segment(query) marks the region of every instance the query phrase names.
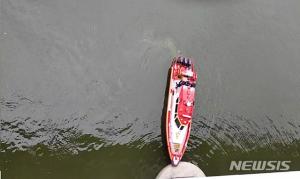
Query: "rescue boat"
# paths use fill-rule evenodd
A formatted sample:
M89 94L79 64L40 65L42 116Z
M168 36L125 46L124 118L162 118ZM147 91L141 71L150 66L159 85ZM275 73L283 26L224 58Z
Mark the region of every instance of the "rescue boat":
M188 140L190 135L193 111L195 102L195 91L197 76L193 62L191 59L182 56L178 56L173 59L172 64L170 68L170 74L168 95L168 99L166 115L166 134L167 146L169 155L172 165L177 166L183 156L186 149Z

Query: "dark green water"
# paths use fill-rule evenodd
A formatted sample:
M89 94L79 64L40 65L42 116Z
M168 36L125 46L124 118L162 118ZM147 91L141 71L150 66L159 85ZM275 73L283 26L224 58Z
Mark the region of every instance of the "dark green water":
M160 170L169 163L162 137L162 120L167 74L171 59L178 51L195 58L199 78L197 88L196 107L193 120L191 137L183 160L196 164L208 175L216 175L237 174L237 171L229 171L230 161L235 160L291 160L290 170L300 170L300 64L299 60L300 52L300 2L296 0L254 0L250 1L220 0L124 0L105 1L101 0L0 0L0 168L3 178L10 179L59 178L63 179L96 178L154 178ZM243 173L254 173L257 171L247 171Z

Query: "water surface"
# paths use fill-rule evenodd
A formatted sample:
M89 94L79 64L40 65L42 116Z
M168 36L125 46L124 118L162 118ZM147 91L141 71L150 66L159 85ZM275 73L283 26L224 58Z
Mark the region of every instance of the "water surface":
M118 0L105 1L93 0L80 1L76 0L1 0L0 6L0 169L4 178L147 178L154 178L161 168L169 163L161 135L161 124L168 70L171 58L180 50L182 54L195 58L199 78L198 82L196 105L191 136L184 160L198 165L208 175L237 174L228 170L231 160L292 160L291 170L300 170L299 152L300 128L300 65L299 61L300 43L300 2L296 0L279 1L255 0L250 1L224 0L128 0L124 1Z

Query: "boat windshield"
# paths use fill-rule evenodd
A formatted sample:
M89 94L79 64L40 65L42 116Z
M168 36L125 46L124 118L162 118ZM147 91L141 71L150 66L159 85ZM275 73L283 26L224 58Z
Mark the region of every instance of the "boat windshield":
M188 81L180 81L180 82L176 84L176 88L177 88L184 85L185 86L195 87L197 85L195 83L191 83Z

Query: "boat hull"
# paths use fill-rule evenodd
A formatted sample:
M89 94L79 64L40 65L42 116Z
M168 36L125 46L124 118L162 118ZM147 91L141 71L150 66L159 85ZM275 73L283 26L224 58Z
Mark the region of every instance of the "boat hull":
M189 61L185 60L186 58L180 56L174 58L171 65L170 70L168 97L167 107L166 114L166 139L168 151L171 162L174 166L178 165L186 149L191 129L193 108L194 108L195 87L197 76L194 69L194 66L190 60Z

